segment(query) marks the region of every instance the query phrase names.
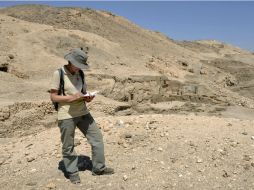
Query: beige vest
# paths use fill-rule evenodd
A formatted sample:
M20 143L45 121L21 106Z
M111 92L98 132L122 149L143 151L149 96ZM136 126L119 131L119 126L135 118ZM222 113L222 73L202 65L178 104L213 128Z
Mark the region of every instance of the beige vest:
M83 100L76 100L76 101L69 103L59 103L58 114L58 120L60 120L72 118L77 117L88 114L89 112L87 109L86 105ZM73 95L78 92L81 92L82 88L82 80L80 75L79 72L78 72L73 75L64 67L62 67L64 75L64 87L65 95ZM53 75L53 76L50 87L52 89L59 90L60 78L59 72L60 71L56 70ZM84 81L84 91L86 91L86 87L85 78Z

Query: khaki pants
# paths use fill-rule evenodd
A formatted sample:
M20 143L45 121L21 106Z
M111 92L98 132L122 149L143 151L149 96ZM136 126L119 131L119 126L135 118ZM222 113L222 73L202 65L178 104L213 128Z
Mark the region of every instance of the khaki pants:
M62 152L64 164L67 172L70 173L74 173L78 171L78 166L77 168L78 161L78 157L74 149L74 144L75 128L78 127L79 129L84 135L87 139L91 146L92 150L92 157L93 171L101 171L105 169L105 164L104 149L103 138L100 129L97 127L95 122L93 118L90 113L79 117L69 119L61 120L58 121L58 125L60 129L61 134L62 148Z

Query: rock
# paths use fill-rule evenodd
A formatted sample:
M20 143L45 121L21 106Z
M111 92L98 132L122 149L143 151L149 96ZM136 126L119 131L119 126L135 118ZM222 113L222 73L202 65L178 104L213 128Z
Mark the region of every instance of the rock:
M242 132L243 135L248 135L248 133L246 132Z
M244 155L243 158L243 160L248 161L250 161L251 160L251 156L247 155Z
M193 147L195 146L195 145L191 140L189 144L189 145Z
M124 127L124 122L123 121L119 119L119 121L118 119L115 125L117 127Z
M37 170L34 168L30 170L31 173L35 173Z
M206 75L207 73L207 71L205 70L200 70L200 74L202 75Z
M16 173L20 171L21 169L20 168L16 168L14 171L14 173Z
M127 175L124 175L123 178L124 181L127 181L128 178Z
M128 137L127 141L129 145L132 145L133 143L133 139L129 138Z
M165 162L164 161L160 161L160 164L165 165Z
M226 177L230 177L230 176L224 169L223 172L224 172L222 176L226 178Z
M0 121L4 121L8 119L9 119L10 115L10 111L8 110L0 110ZM0 63L0 67L1 66L5 68L7 69L3 71L7 72L8 70L8 64L3 64L1 65ZM6 130L2 128L1 129L2 132L0 133L4 133Z
M110 128L108 126L104 126L103 129L104 132L106 132L110 131Z
M231 143L230 146L234 147L238 147L236 146L240 143L234 141L234 142Z
M121 145L125 142L121 139L119 139L117 143L120 145Z
M162 151L164 150L160 147L156 150L158 151Z
M177 160L177 158L170 158L172 163L175 163Z
M254 140L254 136L251 136L251 139Z
M46 188L51 189L55 189L56 187L56 185L52 182L50 182L46 187Z
M149 126L149 129L155 129L153 130L157 129L157 126Z
M0 166L5 163L6 159L4 158L0 158Z
M202 163L204 161L200 158L198 158L196 162L197 163Z
M14 59L14 55L12 54L10 54L8 55L9 59Z
M204 168L202 169L198 169L198 172L202 173L206 170Z
M132 134L126 133L124 136L124 138L132 138Z
M127 143L123 143L123 147L126 148L128 148L128 144Z
M226 155L227 153L226 149L219 149L216 151L220 152L221 155Z
M24 148L27 148L33 145L31 142L30 144L29 144Z
M145 128L147 130L149 130L150 129L149 124L149 122L147 122Z
M181 65L185 67L187 67L189 64L188 63L184 61L180 61Z
M27 159L27 162L31 162L35 160L35 157L30 156L30 157L25 158Z

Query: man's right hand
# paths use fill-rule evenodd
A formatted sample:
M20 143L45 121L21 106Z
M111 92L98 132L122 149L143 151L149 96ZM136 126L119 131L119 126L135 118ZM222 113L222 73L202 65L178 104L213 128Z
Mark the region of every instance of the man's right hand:
M82 93L78 92L76 94L68 96L70 97L68 102L72 102L82 98L83 100L84 97Z
M78 92L76 94L63 96L61 95L56 94L58 93L58 90L52 89L51 88L50 96L51 100L55 102L70 102L68 103L75 101L79 99L84 99L84 97L82 93Z

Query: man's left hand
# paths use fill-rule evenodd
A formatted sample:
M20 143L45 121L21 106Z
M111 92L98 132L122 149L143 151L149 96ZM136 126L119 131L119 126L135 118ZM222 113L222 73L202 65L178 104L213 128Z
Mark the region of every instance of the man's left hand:
M85 102L91 102L94 98L96 96L85 96L84 99Z

